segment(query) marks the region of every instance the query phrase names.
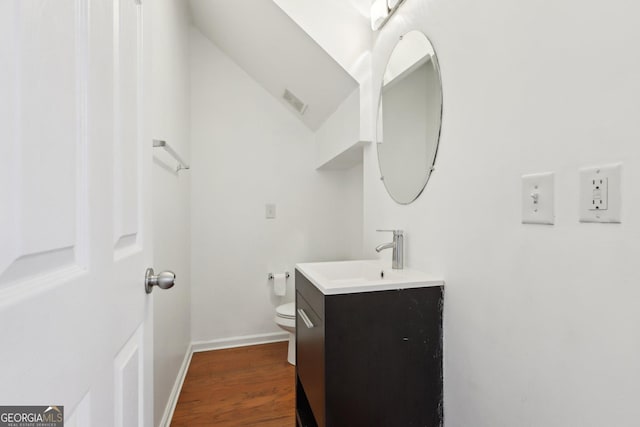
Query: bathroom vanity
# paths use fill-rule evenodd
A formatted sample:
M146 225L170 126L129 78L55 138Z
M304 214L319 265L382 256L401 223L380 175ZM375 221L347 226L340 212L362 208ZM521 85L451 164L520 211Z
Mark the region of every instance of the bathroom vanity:
M442 325L443 281L434 279L416 271L383 269L377 261L349 261L345 262L299 264L296 268L296 332L297 342L296 387L296 407L297 425L326 427L345 426L440 426L442 421Z

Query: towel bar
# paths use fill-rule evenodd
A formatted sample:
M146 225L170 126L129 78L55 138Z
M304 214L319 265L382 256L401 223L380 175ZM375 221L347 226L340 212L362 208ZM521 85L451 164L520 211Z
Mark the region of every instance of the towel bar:
M166 141L162 140L157 140L153 139L153 147L158 148L160 147L165 149L169 154L177 160L179 164L176 169L176 172L179 172L181 170L189 170L190 166L185 162L182 159L178 154Z

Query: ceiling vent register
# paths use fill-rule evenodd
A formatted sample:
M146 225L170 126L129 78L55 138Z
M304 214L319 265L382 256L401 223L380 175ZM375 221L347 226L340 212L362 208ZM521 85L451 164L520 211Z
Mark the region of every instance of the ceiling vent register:
M308 105L306 104L287 89L285 89L283 97L299 114L303 115L307 109Z

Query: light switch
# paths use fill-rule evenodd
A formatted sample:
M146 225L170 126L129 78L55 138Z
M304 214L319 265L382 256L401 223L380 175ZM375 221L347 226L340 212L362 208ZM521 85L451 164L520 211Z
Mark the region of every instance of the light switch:
M542 224L553 225L555 217L554 210L554 173L541 173L539 174L524 175L522 178L522 224Z
M584 168L580 170L580 222L621 223L621 164L614 164L605 166Z
M274 204L266 204L265 207L265 215L267 219L275 219L276 217L276 205Z

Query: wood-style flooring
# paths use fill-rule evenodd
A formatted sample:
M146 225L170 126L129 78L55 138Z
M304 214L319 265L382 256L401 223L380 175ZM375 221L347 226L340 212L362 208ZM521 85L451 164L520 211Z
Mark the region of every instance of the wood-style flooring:
M184 426L212 426L227 427L236 426L291 427L295 426L295 368L287 363L287 342L268 344L205 352L194 353L174 414L171 425L175 427Z

